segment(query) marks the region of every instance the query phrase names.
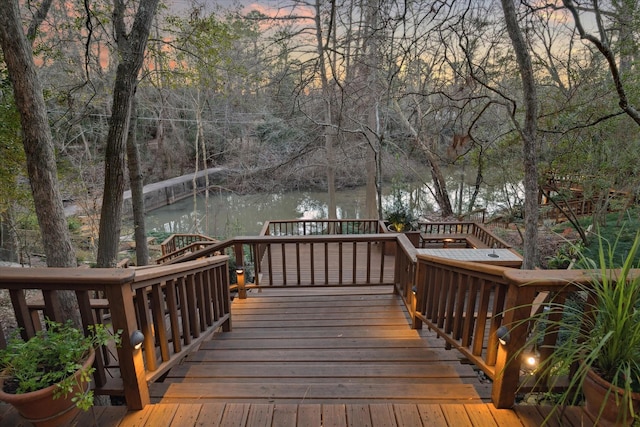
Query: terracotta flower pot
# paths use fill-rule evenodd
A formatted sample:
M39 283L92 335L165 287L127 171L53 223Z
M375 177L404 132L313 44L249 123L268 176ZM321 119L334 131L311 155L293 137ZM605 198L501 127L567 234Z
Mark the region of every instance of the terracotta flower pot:
M19 413L28 421L37 427L57 427L69 421L78 413L79 409L71 400L79 391L86 392L90 383L85 383L75 386L73 392L69 393L66 398L62 395L56 399L52 398L57 388L55 384L46 388L32 392L17 394L11 394L3 391L4 381L0 381L0 400L4 401L14 406ZM83 369L89 369L93 363L95 358L95 352L92 350L89 356L83 365ZM81 372L79 369L74 375L77 380Z
M599 425L608 426L631 425L634 420L629 412L627 407L623 406L621 401L624 391L604 380L590 368L583 383L583 391L585 398L585 409L594 419L598 419ZM632 393L632 399L634 411L637 417L640 413L640 393Z

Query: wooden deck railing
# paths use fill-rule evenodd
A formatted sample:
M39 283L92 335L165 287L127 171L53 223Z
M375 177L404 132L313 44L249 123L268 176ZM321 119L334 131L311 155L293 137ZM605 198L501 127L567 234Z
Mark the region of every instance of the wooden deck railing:
M451 346L459 351L493 380L492 401L499 409L513 406L516 394L535 384L537 391L546 391L542 382L531 381L531 377L521 378L522 351L526 343L532 326L530 322L532 314L553 299L552 309L547 314L556 319L563 314L559 310L568 295L576 291L576 284L588 284L592 278L588 272L577 270L523 270L444 259L418 254L416 278L416 308L414 316L414 327L421 328L423 323L433 330ZM558 333L544 333L545 341L539 348L541 362L547 357L556 344ZM496 332L503 325L509 330L510 340L505 345L499 344Z
M239 237L214 244L170 260L162 266L152 266L133 269L0 269L0 288L8 289L18 322L27 338L39 327L35 319L45 315L55 320L61 317L55 310L55 290L72 290L78 297L84 325L96 323L107 309L114 328L123 330L123 345L117 349L123 388L129 408L140 408L149 401L147 383L159 377L218 327L230 329L229 282L229 264L248 269L247 280L254 286L292 286L393 284L405 301L417 329L425 324L485 372L493 381L492 401L500 408L512 406L520 381L520 363L516 356L526 341L529 325L525 321L539 302L536 298L547 293L560 302L575 289L568 283L587 283L590 278L580 271L527 271L418 255L414 246L403 233L375 233L368 234L312 235ZM469 232L482 239L483 227L462 223L445 223L422 230L436 234ZM108 378L109 366L98 366L96 384L98 388L115 390ZM144 351L136 351L127 338L137 329L145 333ZM495 331L503 325L510 329L511 340L505 345L499 345ZM393 245L393 277L384 277L385 264L392 259L384 248ZM26 289L41 292L41 305L33 304L26 297ZM553 348L555 336L550 334L545 348ZM359 279L354 272L363 268L366 275ZM100 300L93 298L94 291L105 297ZM283 282L276 283L277 274Z
M219 256L173 266L133 269L19 268L0 268L0 289L8 290L18 326L24 339L31 338L42 325L41 319L45 317L59 322L65 317L59 310L56 291L73 291L77 297L83 326L87 331L88 326L99 322L110 323L115 331L122 330L122 343L116 350L117 358L104 357L114 349L106 349L96 352L94 380L97 393L124 394L129 409L140 409L149 403L148 382L158 378L219 327L230 329L230 303L228 287L228 256ZM144 346L138 350L133 347L130 338L136 329L144 333Z
M586 216L594 213L595 205L591 199L579 198L581 199L565 200L559 200L557 203L559 208L550 203L540 206L540 215L541 219L551 221L555 224L566 221L571 216ZM611 211L611 205L607 204L607 212Z
M445 238L448 234L454 238L462 236L470 236L480 242L485 246L489 248L512 248L509 244L496 236L483 226L474 222L421 222L417 225L423 238L427 238L430 236L437 236L438 239Z
M340 235L256 236L238 237L208 246L200 250L167 261L167 264L174 264L222 253L232 257L237 268L244 268L247 287L269 286L273 287L280 286L329 285L327 286L393 284L394 277L384 278L385 264L394 258L384 252L385 245L396 245L399 234L342 234ZM365 271L365 277L356 274L360 271Z
M347 219L331 220L327 219L307 220L296 219L294 220L273 220L266 222L260 234L262 236L296 236L317 235L340 234L372 234L379 233L385 224L378 220L368 219Z
M155 381L215 331L219 327L230 330L230 308L228 256L217 256L191 262L137 270L130 290L135 293L135 304L138 329L142 331L145 337L144 348L154 351L145 351L146 381Z
M403 299L409 313L413 318L415 311L416 277L417 257L417 252L415 246L406 235L402 234L397 236L397 245L395 251L395 287L396 291Z
M171 259L180 257L188 253L194 252L219 242L220 241L214 240L209 241L195 241L173 251L167 253L161 256L155 260L156 264L164 264ZM163 248L164 253L165 248Z
M208 236L199 234L172 234L161 243L161 250L163 256L173 253L177 251L195 243L202 242L216 242L216 240Z

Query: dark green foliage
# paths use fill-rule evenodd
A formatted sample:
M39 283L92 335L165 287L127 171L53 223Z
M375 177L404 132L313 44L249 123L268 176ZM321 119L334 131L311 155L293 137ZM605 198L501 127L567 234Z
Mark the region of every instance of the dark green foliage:
M0 366L6 376L4 390L11 393L20 394L39 390L55 384L59 384L59 389L54 397L65 396L72 391L75 384L73 374L82 367L83 363L89 355L91 350L112 340L119 344L120 332L112 335L104 325L98 324L89 327L90 331L89 336L85 336L83 332L73 326L71 322L63 324L47 321L47 329L37 332L36 336L25 342L16 335L9 340L6 348L0 351ZM85 410L93 405L93 393L90 391L74 397L77 406ZM80 376L80 383L89 381L94 368L90 368Z
M534 325L528 341L522 351L532 348L541 348L545 334L549 331L559 331L559 341L553 347L551 356L542 362L535 372L539 381L549 377L549 387L555 387L561 376L571 372L572 367L576 369L569 378L569 386L566 391L558 396L558 405L576 405L581 398L580 390L589 370L593 370L605 380L625 391L619 408L631 408L631 392L640 392L640 278L632 271L640 246L640 232L636 232L629 250L621 250L618 246L619 238L612 244L602 239L599 240L597 259L582 257L577 264L585 268L591 280L587 283L576 284L579 290L565 303L550 302L541 313L526 320ZM561 320L552 320L548 314L562 312ZM626 412L621 409L621 417L634 417L633 410ZM616 258L622 253L626 254L621 265ZM613 274L611 268L621 268Z

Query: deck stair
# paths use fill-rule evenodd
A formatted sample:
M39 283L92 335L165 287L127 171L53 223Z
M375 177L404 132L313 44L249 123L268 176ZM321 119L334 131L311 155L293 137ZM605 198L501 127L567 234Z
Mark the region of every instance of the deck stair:
M234 300L232 308L232 331L215 335L180 365L171 370L163 382L151 384L152 401L159 403L254 403L285 404L320 403L324 404L423 403L481 403L488 400L488 388L483 388L470 365L461 364L459 352L445 350L442 340L420 335L428 332L411 330L405 309L400 299L388 287L380 288L355 287L346 289L334 288L314 289L252 290L246 300Z

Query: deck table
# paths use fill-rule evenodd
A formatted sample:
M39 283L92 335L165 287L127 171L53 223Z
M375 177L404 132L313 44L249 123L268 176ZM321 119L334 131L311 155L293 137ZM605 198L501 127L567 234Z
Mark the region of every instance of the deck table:
M430 249L417 249L418 255L426 255L456 260L474 262L479 262L488 264L520 268L522 261L522 257L518 254L510 249L506 249L498 248L494 249L482 248L475 249L471 248L444 248Z

